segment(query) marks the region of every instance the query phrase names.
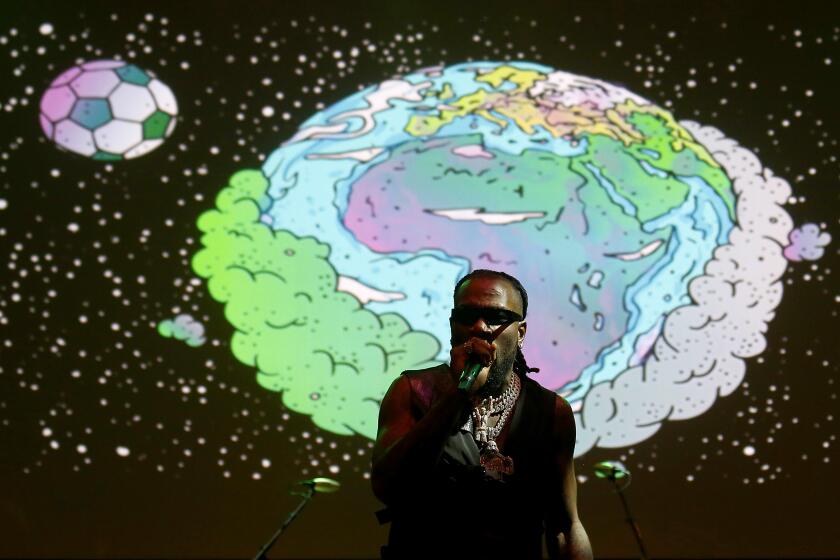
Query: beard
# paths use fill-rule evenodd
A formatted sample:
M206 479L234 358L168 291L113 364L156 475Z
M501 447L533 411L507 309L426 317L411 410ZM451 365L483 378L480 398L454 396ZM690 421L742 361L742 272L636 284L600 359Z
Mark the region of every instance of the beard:
M503 387L512 368L515 358L515 346L514 349L508 349L502 353L498 353L496 359L491 366L486 382L476 393L480 398L485 398L491 396L496 397L500 395Z

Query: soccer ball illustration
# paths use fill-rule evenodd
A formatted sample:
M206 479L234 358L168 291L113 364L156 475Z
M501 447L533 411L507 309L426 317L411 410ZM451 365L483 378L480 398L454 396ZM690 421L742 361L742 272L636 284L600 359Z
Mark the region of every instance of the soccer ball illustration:
M177 102L170 88L151 74L130 63L113 60L98 60L84 63L66 70L53 81L42 97L40 104L40 123L46 136L61 148L98 160L119 160L137 158L157 148L174 130L177 112Z

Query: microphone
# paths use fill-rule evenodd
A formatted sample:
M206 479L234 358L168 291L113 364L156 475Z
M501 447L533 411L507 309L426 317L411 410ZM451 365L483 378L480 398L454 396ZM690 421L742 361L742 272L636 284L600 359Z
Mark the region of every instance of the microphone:
M593 468L596 477L611 480L615 486L615 490L620 500L626 516L626 521L630 525L639 548L641 560L648 560L649 556L647 554L639 528L631 513L628 502L623 493L625 489L629 486L631 473L621 462L609 460L596 463ZM627 477L626 482L620 487L616 480Z
M596 478L604 478L612 480L616 480L627 476L630 474L628 469L619 461L601 461L603 462L596 463L593 468Z
M266 554L274 545L280 536L284 531L296 518L307 504L314 496L315 493L331 493L337 491L340 486L339 482L330 478L318 477L297 482L297 485L306 486L309 490L303 494L297 494L304 498L289 515L281 527L274 533L270 539L259 551L252 560L267 560Z
M479 361L474 363L469 363L466 365L459 378L458 387L459 390L468 391L470 390L483 366ZM508 320L495 329L486 340L492 344L495 339L509 326L515 321L511 320Z
M304 480L297 483L299 485L310 487L315 493L332 493L338 491L340 487L340 483L333 479L322 477L318 477L310 479Z
M483 366L478 361L477 363L469 364L465 367L460 376L458 385L458 389L465 391L469 391Z

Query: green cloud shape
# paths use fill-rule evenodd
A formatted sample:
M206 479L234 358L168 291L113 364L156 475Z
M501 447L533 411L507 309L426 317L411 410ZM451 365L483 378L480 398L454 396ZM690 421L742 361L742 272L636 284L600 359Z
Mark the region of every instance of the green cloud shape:
M205 341L203 325L187 314L181 314L172 319L168 319L160 321L157 326L157 332L162 336L166 338L173 338L185 342L188 346L197 347L203 345Z
M273 230L259 219L270 200L266 193L270 183L260 170L243 170L234 174L216 198L216 208L203 213L198 220L203 248L195 254L191 263L195 273L206 280L211 297L225 305L225 316L235 329L230 343L235 359L257 369L257 381L263 388L281 393L284 406L311 417L316 426L343 435L359 434L371 439L375 438L379 404L391 381L404 370L432 366L441 346L432 334L415 330L399 315L391 313L378 314L365 309L353 295L336 291L338 274L328 260L330 247L311 237L300 238L285 230Z

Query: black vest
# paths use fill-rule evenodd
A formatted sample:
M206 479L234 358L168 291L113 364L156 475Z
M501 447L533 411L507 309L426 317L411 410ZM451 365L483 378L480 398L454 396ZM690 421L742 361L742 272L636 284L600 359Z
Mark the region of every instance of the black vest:
M565 525L564 520L555 519L557 507L549 508L550 504L562 499L562 483L556 470L553 434L556 395L529 378L524 378L521 392L512 416L510 429L502 451L514 461L514 473L500 481L489 477L479 463L479 450L470 432L460 429L461 421L447 440L435 469L426 477L418 477L399 502L390 506L391 527L388 546L383 548L383 558L445 557L480 558L504 557L523 559L542 558L542 536L547 525L551 528ZM425 370L405 372L411 383L413 412L418 420L430 409L445 390L452 390L448 366L443 365Z

